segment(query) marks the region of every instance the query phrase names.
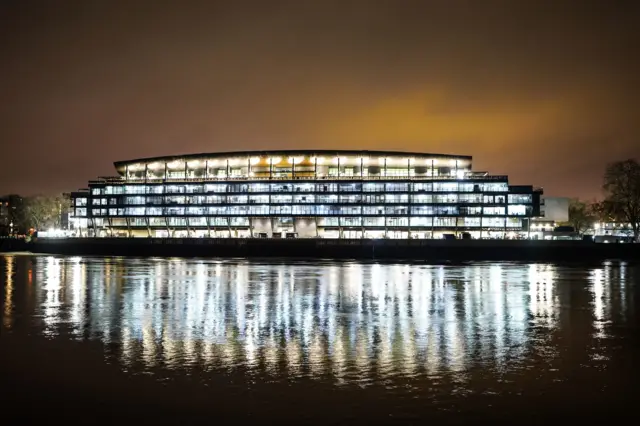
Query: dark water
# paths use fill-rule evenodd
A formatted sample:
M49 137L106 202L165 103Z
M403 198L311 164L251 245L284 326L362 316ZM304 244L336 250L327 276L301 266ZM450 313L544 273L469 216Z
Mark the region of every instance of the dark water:
M0 278L3 284L1 350L4 400L12 403L6 413L16 419L61 418L86 422L189 424L209 420L341 424L475 423L487 420L520 423L582 418L635 419L640 358L638 324L640 265L618 262L578 265L491 263L456 265L390 264L174 259L94 258L10 255L0 258Z

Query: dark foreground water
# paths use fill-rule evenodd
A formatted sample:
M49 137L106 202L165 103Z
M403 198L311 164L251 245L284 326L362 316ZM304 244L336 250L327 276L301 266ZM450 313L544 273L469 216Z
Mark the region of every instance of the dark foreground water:
M445 424L496 421L513 424L583 420L636 422L639 417L640 334L638 324L640 265L621 262L570 264L489 263L454 265L392 264L175 259L98 258L10 255L0 258L0 277L3 289L0 345L3 403L1 418L17 422L65 420L72 423L157 424L213 424L257 422L271 424Z

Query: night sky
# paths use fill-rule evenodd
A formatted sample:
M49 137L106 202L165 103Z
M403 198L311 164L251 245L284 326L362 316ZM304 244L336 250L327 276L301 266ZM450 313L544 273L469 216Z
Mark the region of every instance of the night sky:
M529 0L481 1L326 0L270 1L184 1L141 0L17 1L0 2L0 192L33 194L76 190L98 175L114 175L113 161L140 157L248 149L381 149L474 155L475 169L510 175L510 183L543 186L547 195L599 197L602 174L607 161L640 156L640 53L639 8L635 1L537 1Z

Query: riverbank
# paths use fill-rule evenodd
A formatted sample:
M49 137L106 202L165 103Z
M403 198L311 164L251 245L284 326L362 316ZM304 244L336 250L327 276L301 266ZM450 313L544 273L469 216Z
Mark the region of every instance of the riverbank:
M557 260L640 260L640 244L600 244L582 241L487 240L384 240L350 239L211 239L185 238L73 238L69 239L40 239L27 245L26 249L33 253L72 255L187 257L273 257L351 259L404 259L433 261L450 260L496 260L552 261Z
M0 238L0 253L13 252L19 252L28 251L30 247L25 239L11 238Z

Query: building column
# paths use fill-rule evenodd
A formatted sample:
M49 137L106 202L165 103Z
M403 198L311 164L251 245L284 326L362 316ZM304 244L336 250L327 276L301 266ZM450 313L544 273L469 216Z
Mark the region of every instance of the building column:
M364 214L362 209L365 207L364 200L365 197L364 192L363 171L363 159L361 156L361 179L360 186L361 184L360 195L360 205L361 211L360 215L361 223L361 238L365 238L365 231L364 218L365 220Z
M507 217L505 214L504 219L503 235L503 239L506 239L507 233Z
M408 238L411 239L412 237L411 227L412 207L413 184L410 180L408 183L408 189L409 187L408 193L407 214L407 218L408 222L407 226L408 232ZM410 159L409 161L409 167L410 165ZM410 167L409 169L409 174L410 172Z
M385 207L384 225L384 237L387 238L388 236L387 222L386 211L386 205Z
M431 223L432 221L431 228L431 239L434 239L435 225L435 217L432 209L431 218ZM433 192L431 193L432 197L433 197ZM432 208L433 210L433 206L432 204ZM433 202L433 199L432 200Z

